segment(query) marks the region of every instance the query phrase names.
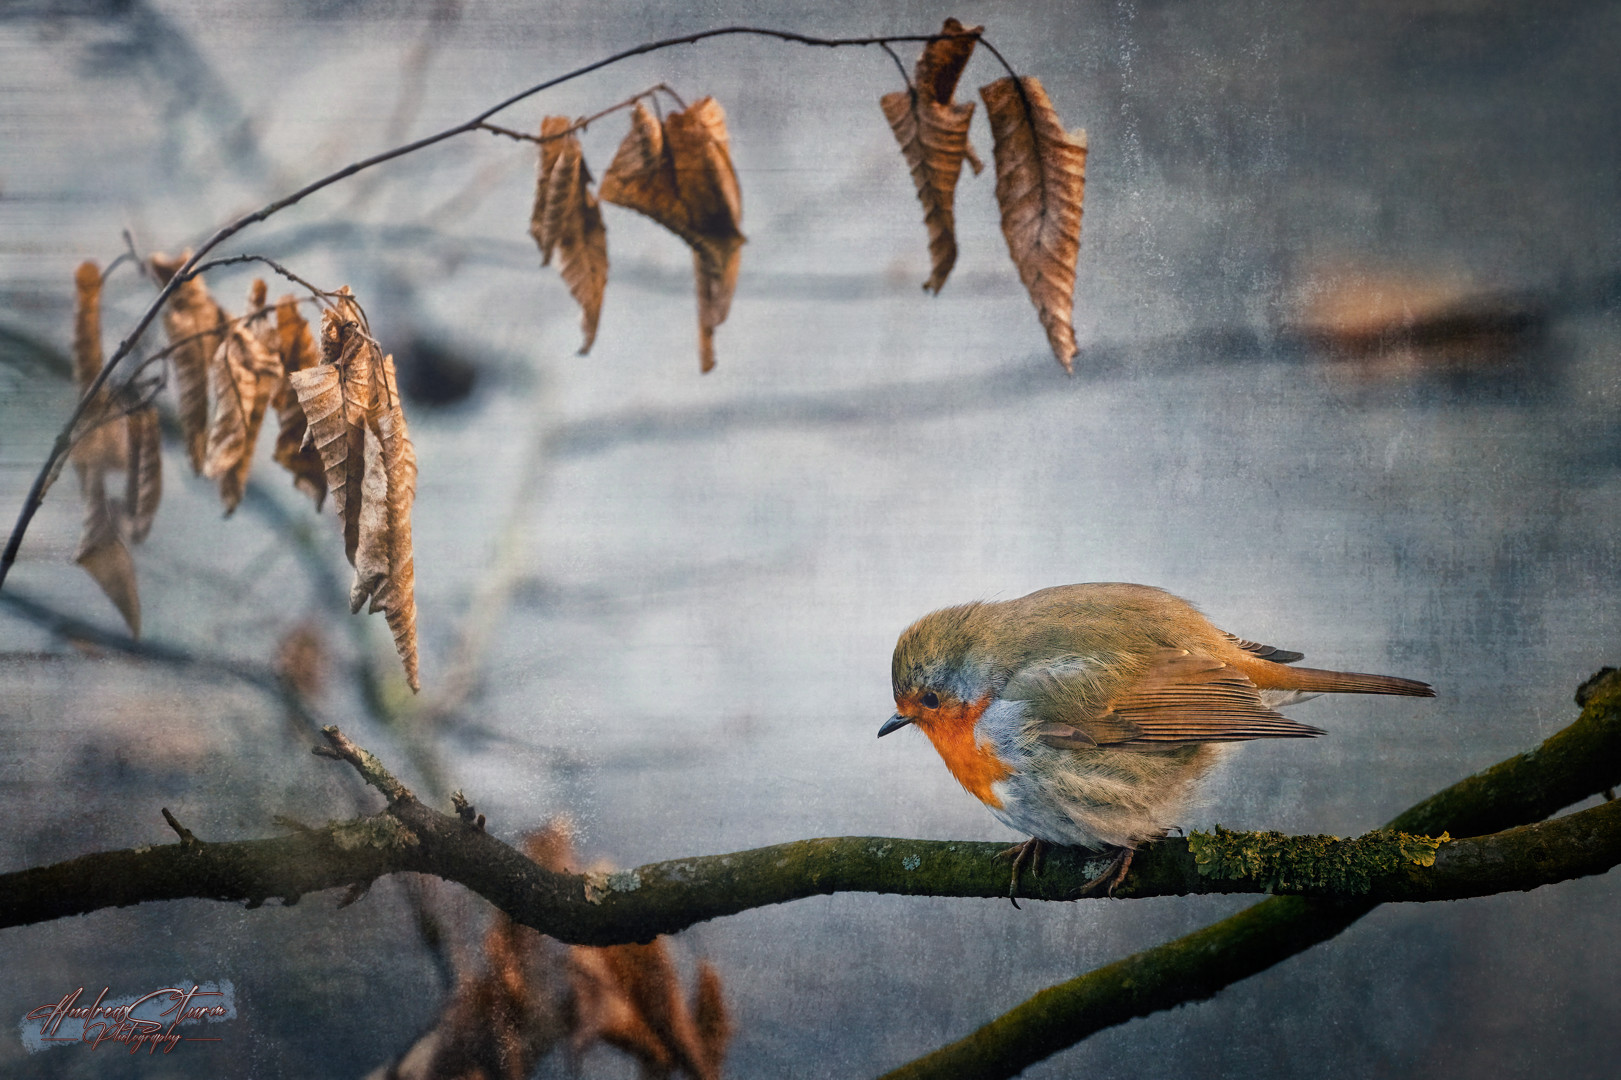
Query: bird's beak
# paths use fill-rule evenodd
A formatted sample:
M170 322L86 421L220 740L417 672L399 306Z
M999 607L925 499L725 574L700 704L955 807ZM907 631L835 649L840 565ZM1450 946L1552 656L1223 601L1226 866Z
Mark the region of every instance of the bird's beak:
M882 737L895 731L904 726L913 722L912 718L896 714L887 720L881 727L878 732L878 737Z

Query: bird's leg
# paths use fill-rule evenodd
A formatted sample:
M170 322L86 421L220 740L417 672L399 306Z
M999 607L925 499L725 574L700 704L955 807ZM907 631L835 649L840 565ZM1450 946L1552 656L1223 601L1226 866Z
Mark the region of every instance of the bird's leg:
M1134 849L1127 847L1115 847L1110 863L1103 872L1089 882L1076 893L1077 897L1093 894L1095 890L1101 889L1104 896L1112 896L1115 890L1124 879L1134 858Z
M997 859L1012 858L1013 862L1008 896L1015 909L1020 908L1015 897L1021 871L1028 864L1033 876L1039 877L1041 863L1047 844L1039 838L1033 837L1021 844L1011 846L995 855Z

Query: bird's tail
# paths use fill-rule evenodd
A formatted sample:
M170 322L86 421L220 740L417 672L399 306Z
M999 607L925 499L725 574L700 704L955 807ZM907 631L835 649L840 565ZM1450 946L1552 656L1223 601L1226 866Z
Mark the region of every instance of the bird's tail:
M1260 660L1247 666L1245 673L1260 689L1293 690L1308 693L1353 693L1429 697L1435 697L1434 688L1423 682L1390 676L1289 666Z

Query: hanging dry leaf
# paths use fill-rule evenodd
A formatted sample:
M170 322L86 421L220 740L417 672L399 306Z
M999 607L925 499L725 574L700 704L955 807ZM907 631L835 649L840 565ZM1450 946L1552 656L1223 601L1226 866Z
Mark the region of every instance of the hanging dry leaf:
M386 531L387 582L373 591L372 611L383 609L412 690L419 691L413 549L411 519L417 480L417 460L404 417L392 355L384 355L378 370L379 377L373 410L368 419L369 430L380 450L379 460L387 480Z
M222 343L228 321L226 314L209 294L200 277L194 277L181 284L166 305L163 318L169 342L174 351L169 356L179 400L178 418L184 443L194 471L201 474L206 458L209 415L208 382L209 363ZM150 266L161 285L166 284L191 255L188 250L175 258L153 254Z
M141 617L135 570L132 558L120 535L111 504L106 496L103 470L80 466L79 471L84 497L85 514L79 546L74 560L85 569L119 610L134 637L139 637Z
M606 234L597 198L590 190L591 177L578 142L565 117L545 117L541 129L540 165L530 231L542 253L542 265L549 265L555 250L559 255L559 272L582 311L581 324L583 339L579 354L588 353L594 341L608 274Z
M296 298L290 294L279 299L276 310L276 350L282 365L283 375L272 397L272 404L278 415L279 426L273 458L293 475L295 487L311 496L319 511L327 491L325 472L319 453L314 447L305 445L306 420L288 376L319 364L320 358L307 322L299 312Z
M133 411L125 419L128 439L126 489L123 507L131 542L140 544L150 532L162 496L161 447L161 431L159 414L155 406L148 404Z
M1077 350L1071 321L1076 263L1078 257L1087 148L1086 131L1065 132L1038 79L1024 76L1016 83L1010 76L980 88L993 133L997 176L996 195L1001 211L1002 230L1013 260L1037 310L1055 357L1070 372Z
M266 346L266 338L274 339L264 310L265 282L256 281L249 299L249 312L259 312L230 327L209 366L209 392L211 407L203 475L219 481L219 492L228 517L234 511L243 495L265 409L284 372L279 358Z
M974 35L931 41L925 46L915 68L914 87L885 95L879 101L910 169L920 202L923 206L931 256L931 275L922 287L938 295L957 258L957 247L954 232L954 193L965 157L977 173L983 168L967 141L974 104L951 101L960 75L970 57L982 27L965 28L955 18L945 20L941 33Z
M361 310L344 287L334 307L323 314L322 363L287 375L308 425L306 441L318 448L344 533L346 556L357 572L350 599L355 612L370 599L370 611L384 611L413 692L419 689L414 578L410 517L415 492L417 464L404 419L392 357L379 355Z
M324 465L326 481L343 528L346 558L353 564L359 540L359 515L363 499L365 420L372 403L371 349L362 331L358 313L352 302L342 303L323 313L322 332L323 363L288 376L308 425L306 439L318 451Z
M364 468L361 505L358 522L359 538L354 560L356 575L349 595L350 613L357 613L386 583L389 571L388 552L388 508L389 484L377 438L366 438L364 442Z
M723 108L708 96L683 111L671 114L662 125L644 105L636 104L631 126L599 188L602 199L643 213L680 236L693 248L699 315L700 370L707 372L714 367L713 331L726 319L737 278L741 248L746 239L741 232L741 197L730 155Z
M100 313L101 273L95 261L86 261L79 266L75 275L77 298L74 339L74 363L77 388L82 395L98 376L103 365L103 355ZM91 468L123 468L125 464L125 437L123 420L110 405L111 399L104 386L85 410L76 428L71 460L78 465Z

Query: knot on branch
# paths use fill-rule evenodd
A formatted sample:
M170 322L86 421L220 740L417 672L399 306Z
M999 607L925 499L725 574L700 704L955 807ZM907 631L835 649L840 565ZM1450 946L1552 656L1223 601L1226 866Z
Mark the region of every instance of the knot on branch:
M166 822L177 835L183 848L189 851L198 851L202 846L202 842L189 830L179 823L173 814L166 807L161 809L161 813Z
M466 798L462 791L458 789L452 793L451 798L452 805L458 818L468 827L481 832L485 830L486 819L483 814L477 813L475 809Z
M1349 840L1331 836L1288 836L1278 832L1238 832L1217 825L1213 834L1196 831L1188 836L1189 847L1201 876L1230 879L1249 879L1261 882L1268 892L1326 891L1341 895L1365 895L1378 878L1410 866L1433 867L1438 848L1452 838L1445 832L1435 839L1392 830L1377 830Z

